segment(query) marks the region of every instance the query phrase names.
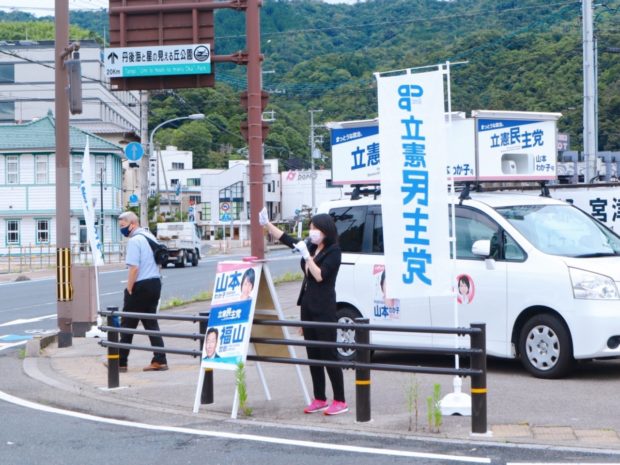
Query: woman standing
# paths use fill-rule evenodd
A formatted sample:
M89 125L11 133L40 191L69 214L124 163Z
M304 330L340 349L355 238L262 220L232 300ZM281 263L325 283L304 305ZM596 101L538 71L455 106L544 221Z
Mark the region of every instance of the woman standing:
M267 212L264 208L259 215L259 223L266 227L273 237L289 247L297 250L302 254L301 266L304 278L297 304L301 306L301 320L315 322L336 322L336 301L335 284L341 261L341 251L338 245L338 235L333 219L327 214L317 214L311 218L309 235L310 245L304 241L293 238L269 222ZM342 369L333 367L311 366L310 370L313 384L314 399L304 410L305 414L323 411L325 415L334 415L347 412L348 408L345 401L343 375ZM335 328L303 328L304 340L335 342L337 332ZM335 349L307 347L308 359L337 360ZM325 370L329 377L333 388L334 399L330 406L327 400L326 393Z

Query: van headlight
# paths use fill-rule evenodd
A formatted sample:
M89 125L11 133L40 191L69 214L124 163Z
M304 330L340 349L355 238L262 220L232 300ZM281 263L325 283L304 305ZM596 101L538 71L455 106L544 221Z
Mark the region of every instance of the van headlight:
M614 281L609 277L595 273L569 267L569 271L572 283L574 298L579 299L620 299L620 295Z

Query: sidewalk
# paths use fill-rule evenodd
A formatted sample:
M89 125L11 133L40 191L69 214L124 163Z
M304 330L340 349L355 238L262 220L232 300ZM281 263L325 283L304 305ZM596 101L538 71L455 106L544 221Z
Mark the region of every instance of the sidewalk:
M493 436L471 436L471 419L467 417L444 417L439 433L429 433L426 417L426 398L431 395L434 383L441 383L442 395L452 391L452 377L445 376L379 372L372 372L372 422L358 424L355 420L355 376L353 371L345 370L346 393L351 412L330 418L320 414L306 415L302 413L305 402L294 365L261 364L272 399L267 402L255 362L248 362L246 372L248 391L248 405L253 411L250 418L239 412L239 418L264 424L344 429L375 434L391 434L467 440L546 444L588 448L620 449L620 424L606 424L609 419L561 410L567 403L549 390L569 394L573 380L551 381L537 380L524 373L489 373L488 426ZM191 416L199 372L199 360L177 355L168 355L170 370L163 372L143 372L142 368L150 363L151 352L132 351L129 358L129 372L120 374L121 389L107 390L107 370L104 366L106 350L98 344L98 339L74 338L72 347L60 349L53 344L43 350L40 357L27 357L23 362L23 369L29 377L63 392L56 401L68 409L87 410L106 417L118 406L137 409L146 420L156 412L167 412L166 419L176 415L193 418L192 422L229 419L232 409L235 386L234 372L216 370L214 374L214 405L201 405L199 414ZM298 309L295 304L299 287L299 282L278 284L277 291L286 318L298 319ZM197 332L197 325L188 322L162 321L162 331ZM413 381L419 383L418 418L416 426L415 414L408 409L407 393ZM209 303L195 303L169 311L180 314L196 314L208 309ZM166 338L166 347L197 348L198 342ZM312 394L308 368L301 366L303 381ZM147 337L136 336L133 343L149 345ZM469 379L463 381L463 392L469 392ZM306 357L303 348L295 348L300 357ZM332 391L328 384L328 397Z

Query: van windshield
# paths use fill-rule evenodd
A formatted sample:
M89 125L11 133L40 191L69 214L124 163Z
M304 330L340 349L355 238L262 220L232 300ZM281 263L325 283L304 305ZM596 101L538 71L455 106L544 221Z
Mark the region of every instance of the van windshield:
M495 208L498 212L516 228L533 245L541 251L548 254L574 257L591 257L615 255L620 255L620 237L591 217L575 207L568 205L521 205L517 206Z

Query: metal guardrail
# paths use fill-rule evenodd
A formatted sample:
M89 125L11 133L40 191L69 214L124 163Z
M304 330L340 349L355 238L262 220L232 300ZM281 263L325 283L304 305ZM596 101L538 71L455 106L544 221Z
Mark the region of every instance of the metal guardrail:
M474 323L468 328L440 328L405 326L390 326L369 324L368 320L359 318L354 324L326 323L286 320L254 320L254 325L289 327L354 329L357 343L330 342L272 338L251 338L249 342L264 344L311 347L356 349L356 360L344 361L288 358L247 355L248 361L315 366L328 366L356 370L356 422L366 422L371 420L370 390L372 370L446 375L471 376L472 412L472 433L487 433L486 328L484 323ZM197 315L184 315L118 312L118 307L109 307L99 313L107 318L107 325L99 328L108 333L108 339L99 341L100 346L108 347L108 388L119 388L119 349L142 350L201 357L202 347L208 320L208 312ZM470 337L470 348L405 347L388 345L370 344L370 332L375 330L386 332L396 332L450 334ZM376 350L395 351L401 353L469 356L471 366L464 368L376 363L371 362L371 352ZM117 319L121 316L125 318L186 321L200 324L197 333L182 333L166 331L155 331L121 328ZM190 339L200 341L199 349L183 349L119 343L120 333L139 335L155 335L168 338ZM206 370L201 399L202 404L213 403L213 370Z
M11 273L47 269L56 267L56 245L50 244L31 245L11 245L0 248L0 273ZM104 263L122 263L124 259L126 243L113 243L103 243L104 257ZM92 256L90 252L88 244L71 244L71 262L75 264L84 264L92 262Z

